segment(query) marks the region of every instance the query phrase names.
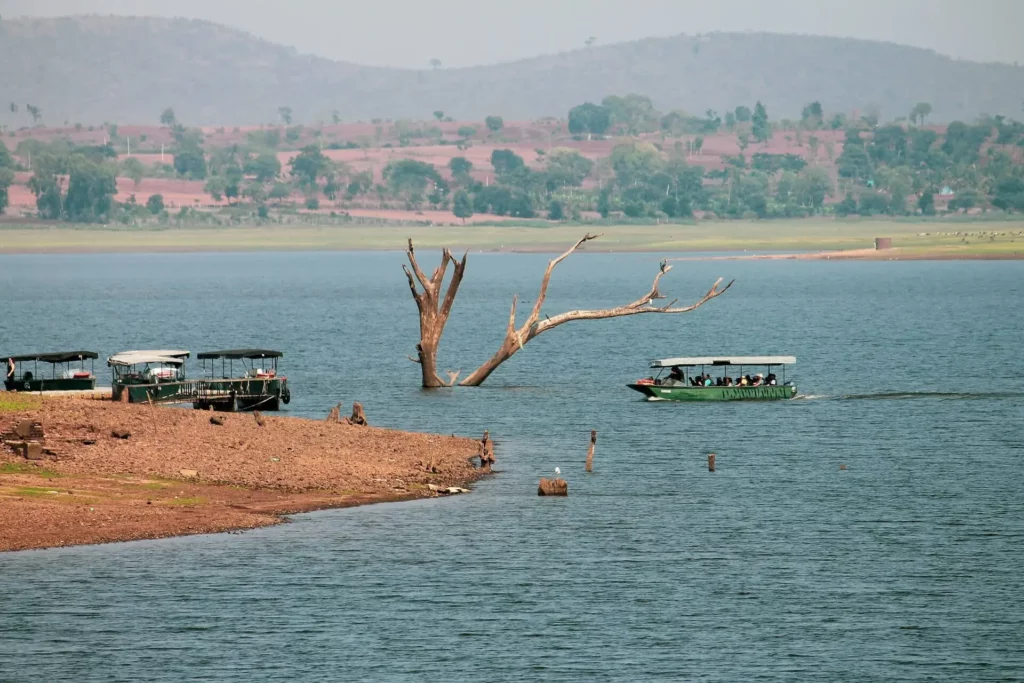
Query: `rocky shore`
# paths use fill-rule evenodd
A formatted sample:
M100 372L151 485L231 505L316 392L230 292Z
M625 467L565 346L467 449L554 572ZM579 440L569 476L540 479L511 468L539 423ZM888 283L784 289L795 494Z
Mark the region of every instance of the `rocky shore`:
M0 551L120 541L253 528L279 523L285 514L328 508L442 495L450 487L464 487L484 474L475 464L481 442L467 438L413 433L327 421L246 413L228 414L60 397L41 399L0 412L0 429L7 443L0 451ZM16 434L33 423L40 425L42 437ZM223 418L223 424L214 424L211 417Z

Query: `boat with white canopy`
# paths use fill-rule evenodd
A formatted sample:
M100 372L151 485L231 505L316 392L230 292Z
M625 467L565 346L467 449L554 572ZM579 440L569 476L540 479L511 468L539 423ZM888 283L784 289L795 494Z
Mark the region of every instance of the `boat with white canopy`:
M649 367L659 369L657 374L626 385L644 395L650 400L696 401L763 400L791 399L797 395L797 387L785 377L786 366L796 364L795 356L698 356L694 357L676 357L650 361ZM781 378L772 370L777 369L781 374Z

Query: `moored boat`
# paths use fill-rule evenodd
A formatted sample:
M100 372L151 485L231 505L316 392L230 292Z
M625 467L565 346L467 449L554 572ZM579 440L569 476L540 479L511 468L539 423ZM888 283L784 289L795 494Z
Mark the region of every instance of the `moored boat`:
M191 354L186 350L137 350L121 352L108 358L107 363L112 370L112 399L116 401L125 400L132 403L152 401L157 402L181 400L188 390L185 380L185 361Z
M282 402L286 404L290 402L290 393L286 377L278 375L278 360L284 355L280 351L265 349L233 349L200 353L195 357L202 362L204 377L199 380L198 392L193 403L194 408L229 411L244 410L279 410ZM234 369L235 363L240 365L239 372Z
M693 401L776 400L795 398L798 387L785 379L785 367L797 362L794 356L704 356L700 357L678 357L651 361L649 367L660 369L657 375L639 380L626 386L644 395L650 400ZM766 368L766 373L758 372L752 376L743 370L757 369ZM771 370L777 367L782 371L781 381ZM662 377L666 369L670 370L668 376ZM739 370L734 376L733 370ZM700 368L699 375L695 368Z
M95 380L93 361L99 357L97 353L89 351L71 351L64 352L29 354L10 356L6 361L7 365L4 386L9 391L45 392L50 391L86 391L95 389ZM50 377L46 376L45 365L41 373L38 364L41 362L50 365ZM90 368L86 369L84 361L90 359ZM25 367L31 363L32 369Z

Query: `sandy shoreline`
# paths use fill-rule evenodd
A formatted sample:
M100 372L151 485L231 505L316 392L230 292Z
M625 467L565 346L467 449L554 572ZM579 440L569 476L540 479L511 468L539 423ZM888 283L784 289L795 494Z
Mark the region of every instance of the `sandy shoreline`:
M207 412L67 398L47 398L26 409L0 414L0 433L28 419L43 423L44 445L55 454L31 461L6 446L0 449L0 551L100 543L255 528L280 523L287 514L323 509L437 496L435 489L466 486L483 476L472 460L479 452L479 442L468 438L412 433L265 414L262 428L250 413L226 414L224 426L213 425ZM113 437L112 430L128 430L128 439Z

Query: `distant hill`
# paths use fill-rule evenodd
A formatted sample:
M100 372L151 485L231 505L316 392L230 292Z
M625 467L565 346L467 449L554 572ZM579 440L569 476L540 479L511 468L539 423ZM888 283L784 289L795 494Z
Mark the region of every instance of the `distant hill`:
M611 94L648 94L660 110L679 108L698 115L710 108L720 112L761 99L774 119L797 116L805 103L818 99L828 111L848 112L875 104L886 119L904 115L919 101L932 103L934 122L973 118L982 112L1020 117L1024 87L1024 67L955 60L925 49L861 40L769 34L718 34L645 39L488 66L431 71L360 66L307 55L230 28L197 20L86 16L54 19L7 19L0 21L0 122L26 125L25 103L39 106L45 123L155 122L164 106L173 106L180 120L192 124L240 125L276 121L278 106L291 106L297 122L328 120L334 109L347 121L380 118L428 118L438 108L460 119L479 119L491 113L515 119L565 115L571 106ZM7 107L12 100L22 108L16 116Z

